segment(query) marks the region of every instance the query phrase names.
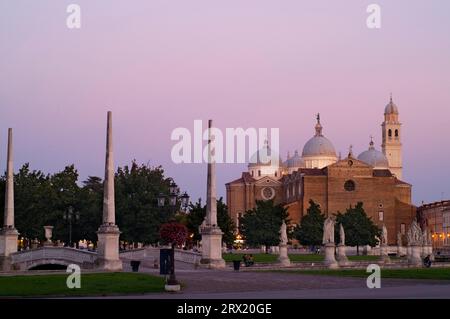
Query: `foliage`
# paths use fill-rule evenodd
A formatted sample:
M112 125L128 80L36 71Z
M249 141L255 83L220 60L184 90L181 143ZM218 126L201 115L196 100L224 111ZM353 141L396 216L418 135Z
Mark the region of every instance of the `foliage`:
M161 239L164 243L178 246L182 245L186 241L188 234L188 232L186 226L177 222L171 222L161 225L160 234Z
M281 204L275 205L272 199L267 201L256 201L256 207L253 209L246 212L240 220L240 233L243 235L247 245L254 247L261 245L265 245L267 250L271 246L279 245L280 239L280 228L284 219L288 225L289 224L287 211Z
M378 243L377 237L381 237L381 229L379 229L367 215L364 210L362 202L358 202L355 207L350 206L347 210L345 214L337 213L336 218L335 237L339 241L339 225L342 224L345 232L345 244L348 246L356 246L359 255L359 246L369 245L372 247L376 246Z
M189 213L186 217L185 224L191 234L194 234L192 240L197 241L201 240L201 236L199 232L199 228L205 218L206 214L206 205L202 205L201 199L199 199L195 204L191 203L189 209ZM235 226L231 218L228 213L227 205L223 201L222 196L217 202L217 217L218 225L222 231L223 235L222 239L227 245L231 245L234 240L234 232Z
M294 233L295 238L299 240L300 244L307 246L318 246L322 245L323 235L323 228L325 217L322 213L319 205L312 200L309 201L310 206L307 210L307 214L303 217L299 225L295 228Z
M79 174L73 165L66 166L62 171L52 174L46 174L38 170L31 170L28 163L22 166L14 176L15 214L15 225L19 232L21 237L31 240L37 239L44 240L44 231L43 226L48 225L54 226L52 239L69 243L69 220L64 218L71 206L75 214L71 218L72 230L72 243L85 239L93 242L97 240L97 231L102 221L103 199L103 182L101 178L93 176L79 184ZM176 209L168 207L161 208L157 207L157 196L161 193L167 194L171 179L164 176L164 170L160 167L153 168L146 165L138 165L133 161L130 167L126 166L118 168L115 178L116 202L116 221L122 233L120 239L130 242L155 243L159 241L159 231L161 224L165 223L176 213ZM0 207L4 207L5 197L5 176L1 176L0 181ZM3 213L0 213L0 221L3 225Z

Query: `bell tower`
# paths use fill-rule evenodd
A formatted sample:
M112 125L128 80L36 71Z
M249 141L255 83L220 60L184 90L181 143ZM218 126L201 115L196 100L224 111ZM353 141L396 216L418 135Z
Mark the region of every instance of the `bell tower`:
M402 180L402 155L401 132L401 124L399 121L399 114L397 106L394 104L391 93L390 102L386 105L384 113L384 121L381 126L382 126L382 151L387 158L389 163L389 169L398 179Z

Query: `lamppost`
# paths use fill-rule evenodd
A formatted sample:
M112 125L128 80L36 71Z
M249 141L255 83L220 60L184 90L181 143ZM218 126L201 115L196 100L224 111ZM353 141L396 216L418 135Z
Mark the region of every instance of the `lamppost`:
M168 197L168 204L171 214L169 220L174 221L173 217L177 209L182 208L180 209L186 213L189 202L189 195L185 192L181 195L179 195L180 191L177 185L174 181L171 181L169 188L169 195L167 196L161 193L159 195L157 199L158 201L158 207L161 208L165 207L166 203L166 197ZM175 276L175 261L174 257L175 253L175 243L171 241L170 264L170 272L169 277L168 284L178 286L178 283ZM186 229L185 226L175 224L173 226L181 232L181 230ZM178 202L180 205L179 207Z
M80 217L79 212L74 212L72 207L71 205L68 209L68 211L63 214L63 219L68 221L69 225L69 247L72 247L72 220L76 220L78 221Z
M169 188L169 195L167 195L160 193L157 199L158 201L158 208L162 208L166 206L166 198L168 198L168 205L171 212L173 214L175 213L178 207L177 203L180 202L180 207L182 211L186 212L189 204L189 195L185 192L181 195L179 195L180 191L177 185L174 181L171 181Z

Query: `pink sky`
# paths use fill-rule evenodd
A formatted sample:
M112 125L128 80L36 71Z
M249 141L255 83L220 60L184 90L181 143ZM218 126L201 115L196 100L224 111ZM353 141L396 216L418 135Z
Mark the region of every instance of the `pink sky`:
M315 114L320 111L325 134L344 155L352 143L356 155L368 148L369 135L374 135L376 145L380 150L383 112L391 91L400 111L400 119L403 124L404 180L413 184L413 202L432 201L450 197L450 149L448 140L450 128L450 3L446 1L345 1L345 5L338 1L200 0L137 0L131 1L51 0L29 1L16 0L0 2L0 168L5 168L7 128L14 127L16 169L28 161L33 168L51 172L61 170L65 165L75 163L83 180L89 175L103 176L106 110L113 110L116 165L124 165L135 159L155 165L161 164L194 199L205 196L206 168L204 164L172 164L169 153L174 143L170 139L170 132L177 127L192 128L194 119L213 119L217 127L280 127L281 155L297 149L301 152L304 144L314 133ZM246 167L242 164L224 164L218 166L219 195L225 195L225 183L238 177ZM66 27L66 5L78 3L82 10L82 29L73 31ZM378 31L366 28L367 4L379 3L382 10L382 27Z

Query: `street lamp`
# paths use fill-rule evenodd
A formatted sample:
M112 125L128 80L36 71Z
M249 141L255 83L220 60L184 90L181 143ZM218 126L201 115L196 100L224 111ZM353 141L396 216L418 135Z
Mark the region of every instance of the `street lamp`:
M69 225L69 247L72 247L72 220L74 220L78 221L80 217L79 212L74 212L72 207L71 205L68 209L68 211L63 214L63 219L68 221Z
M180 202L180 208L184 211L186 211L189 204L189 200L190 198L186 191L181 195L179 195L180 191L177 184L173 181L172 180L169 186L169 194L167 195L160 193L157 198L159 208L162 208L166 206L166 197L168 200L168 205L171 209L173 213L177 208L177 203Z
M162 209L166 206L166 198L168 198L168 205L170 209L172 214L175 213L176 209L179 208L177 203L180 203L181 210L186 211L189 204L189 195L185 191L181 196L179 195L180 191L176 183L172 180L169 186L169 193L167 196L161 192L157 197L158 207ZM178 284L175 275L175 244L172 242L171 246L169 270L170 271L169 278L169 283L174 284Z

